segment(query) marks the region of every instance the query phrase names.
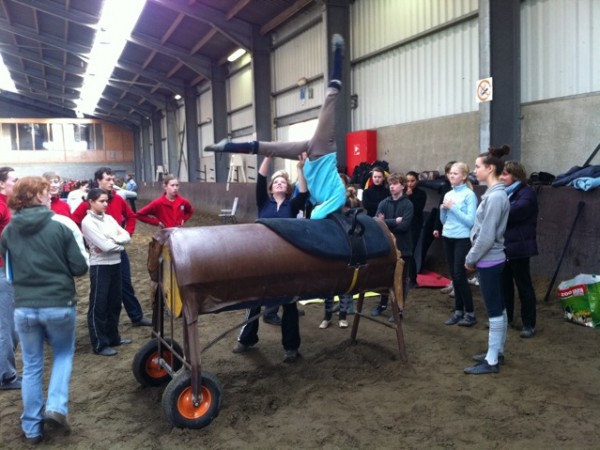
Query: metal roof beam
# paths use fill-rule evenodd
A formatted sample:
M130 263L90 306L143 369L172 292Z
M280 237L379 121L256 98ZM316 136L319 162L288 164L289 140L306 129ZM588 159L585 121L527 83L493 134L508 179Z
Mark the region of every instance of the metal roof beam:
M78 100L79 96L78 94L73 94L67 93L62 90L53 89L46 87L43 93L37 93L32 91L30 85L22 83L21 80L15 80L15 83L21 94L35 95L35 96L48 98L52 97L62 99L69 101L75 105L74 100Z
M140 97L154 106L159 109L163 109L165 106L164 102L159 101L149 92L143 89L131 85L128 81L124 80L118 80L112 79L108 81L108 86L118 89L122 91L129 92ZM126 88L120 83L127 84Z
M83 76L85 72L84 68L70 64L64 64L62 61L49 58L43 58L38 54L36 52L20 49L14 45L8 44L0 44L1 52L3 54L11 55L31 62L57 70Z
M227 16L220 11L201 4L195 4L193 7L180 3L175 4L172 0L146 0L149 2L155 3L177 12L183 13L194 19L210 25L216 29L233 42L249 51L251 47L252 25L239 19L232 18L231 20L227 20Z
M41 112L48 112L59 117L74 117L74 113L73 111L62 106L57 106L53 103L48 103L45 99L43 104L26 96L5 91L3 91L0 98L6 101L20 106L24 105Z
M267 34L278 26L289 20L292 17L304 8L313 2L315 0L297 0L294 4L278 15L272 19L260 28L260 34L263 35Z
M80 25L96 29L99 21L99 17L75 10L68 10L54 5L53 3L46 0L11 0L15 3L21 4L54 16L64 20L72 21Z
M149 113L145 112L140 112L129 106L123 103L116 103L109 98L101 97L97 106L97 109L107 114L114 114L119 115L125 117L134 113L141 117L150 117Z
M83 54L89 54L92 49L86 46L65 41L48 35L40 35L33 31L27 27L19 25L12 25L4 19L0 18L0 30L1 30L39 42L43 49L44 43L63 51L67 51L79 57Z
M194 71L210 78L212 63L210 59L205 57L201 57L197 55L192 55L187 51L181 47L170 44L163 44L157 39L137 33L132 35L129 40L131 42L138 45L161 53L176 59Z
M183 94L185 88L184 84L166 78L164 74L155 70L147 68L143 68L121 58L117 63L117 67L123 70L155 81L159 84L175 93Z
M128 99L119 97L106 92L102 94L101 99L119 105L124 105L139 112L142 115L149 117L153 114L156 109L155 108L146 106L142 104L137 103Z
M111 114L107 112L97 110L92 117L100 117L104 119L117 125L123 126L122 120L123 121L127 122L131 125L139 127L142 122L142 118L137 118L131 114Z

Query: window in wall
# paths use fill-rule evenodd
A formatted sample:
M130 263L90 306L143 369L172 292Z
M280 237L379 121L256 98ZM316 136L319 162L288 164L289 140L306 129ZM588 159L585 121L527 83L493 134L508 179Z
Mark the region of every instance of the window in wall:
M47 124L39 123L20 123L18 124L2 124L2 148L7 149L22 151L43 150L47 150L51 148L51 132Z
M74 140L76 148L80 150L96 150L104 148L104 143L103 128L102 124L75 124L73 129L74 133Z
M29 150L33 149L33 141L32 128L32 124L28 123L20 123L22 124L17 124L17 128L18 146L17 150L25 150L29 149Z
M102 124L85 123L3 123L0 127L0 149L18 151L70 150L96 150L104 148L104 132Z
M17 141L17 131L16 124L2 124L1 131L1 143L0 145L2 150L18 150Z
M73 127L74 134L74 138L73 140L75 144L76 149L81 151L89 149L88 125L84 124L75 124Z
M52 144L51 131L48 126L48 124L42 123L33 123L32 126L33 139L34 145L33 150L48 150L52 149Z
M65 147L64 138L64 131L62 123L52 123L48 124L49 132L50 139L48 148L51 150L64 151Z
M94 124L93 127L94 131L94 135L95 149L104 149L104 142L103 125L101 124Z

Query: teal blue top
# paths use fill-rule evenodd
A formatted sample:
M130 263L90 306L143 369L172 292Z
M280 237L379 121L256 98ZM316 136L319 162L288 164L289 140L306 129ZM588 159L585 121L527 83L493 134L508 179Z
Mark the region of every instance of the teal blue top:
M337 168L337 157L336 153L330 153L312 161L307 159L304 166L304 173L310 195L310 200L315 206L312 211L311 215L311 219L320 219L325 218L328 214L339 211L345 205L346 197L345 187L340 178Z

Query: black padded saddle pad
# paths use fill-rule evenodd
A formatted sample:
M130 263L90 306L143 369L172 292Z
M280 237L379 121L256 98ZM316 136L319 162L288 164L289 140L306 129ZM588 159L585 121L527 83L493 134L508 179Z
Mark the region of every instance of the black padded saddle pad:
M329 259L342 260L349 260L351 256L351 247L346 232L334 219L330 218L332 214L326 218L318 220L286 219L259 219L255 221L266 226L294 246L308 253ZM364 238L367 259L377 258L389 254L390 250L390 241L378 223L372 218L363 214L358 214L357 219L364 228ZM335 213L340 220L350 220L342 214Z

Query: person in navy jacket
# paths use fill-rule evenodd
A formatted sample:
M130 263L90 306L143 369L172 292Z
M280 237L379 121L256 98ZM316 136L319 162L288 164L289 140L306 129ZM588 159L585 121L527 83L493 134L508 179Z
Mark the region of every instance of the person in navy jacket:
M265 157L259 169L256 186L256 198L259 218L295 218L304 207L309 197L306 181L304 177L303 170L306 154L299 156L298 171L298 195L293 196L294 188L287 173L281 170L274 173L271 178L271 182L267 185L267 177L272 159L271 157ZM300 341L298 311L296 302L284 304L281 322L282 338L282 344L284 348L284 362L294 362L299 356L298 349L300 345ZM258 335L259 321L255 320L243 326L233 351L235 353L243 353L247 351L259 341ZM260 313L262 306L246 309L246 320ZM263 317L267 317L268 311Z
M523 327L520 336L524 338L530 338L534 336L536 323L536 297L530 274L530 258L538 254L537 241L537 227L538 206L536 194L526 183L526 173L521 163L514 161L506 161L501 178L504 182L510 203L510 211L504 241L507 260L503 273L503 278L506 310L509 323L513 322L514 308L514 285L516 285L521 303L521 315Z

